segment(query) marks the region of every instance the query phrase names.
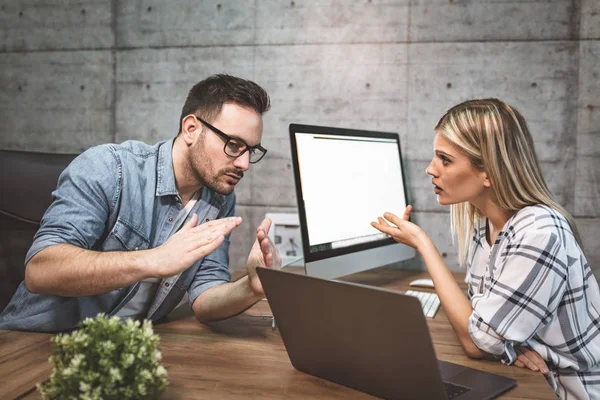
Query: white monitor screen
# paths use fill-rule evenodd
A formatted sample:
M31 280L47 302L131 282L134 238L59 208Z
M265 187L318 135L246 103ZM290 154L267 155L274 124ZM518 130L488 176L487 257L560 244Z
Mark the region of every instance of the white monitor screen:
M401 216L407 207L398 134L296 125L290 127L300 217L303 234L304 257L308 261L345 253L345 249L353 251L395 243L388 236L371 227L370 223L387 211Z

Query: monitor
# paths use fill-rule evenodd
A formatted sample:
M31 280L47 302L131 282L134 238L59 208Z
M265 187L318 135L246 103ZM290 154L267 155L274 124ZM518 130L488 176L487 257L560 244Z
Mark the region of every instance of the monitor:
M306 125L290 124L290 140L306 275L331 279L413 258L415 254L414 249L399 243L372 227L369 223L385 212L391 212L399 216L403 215L407 202L405 180L403 171L399 135L394 133Z

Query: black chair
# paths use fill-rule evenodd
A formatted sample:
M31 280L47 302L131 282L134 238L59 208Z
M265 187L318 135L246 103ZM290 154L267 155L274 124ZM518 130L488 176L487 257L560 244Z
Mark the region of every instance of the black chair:
M77 155L73 154L61 154L37 153L20 151L0 150L0 310L4 310L20 283L24 278L24 265L25 255L32 243L33 237L39 227L42 216L52 201L52 193L56 187L59 175Z

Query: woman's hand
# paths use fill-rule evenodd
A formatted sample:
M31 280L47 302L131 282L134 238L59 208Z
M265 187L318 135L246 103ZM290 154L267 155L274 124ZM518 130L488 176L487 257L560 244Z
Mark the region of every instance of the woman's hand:
M415 224L409 221L409 218L413 207L410 204L406 209L402 218L388 212L384 213L383 217L378 217L378 222L371 222L372 226L380 231L389 235L396 241L414 248L418 250L425 240L429 240L429 239L423 230Z
M515 365L521 368L527 367L529 369L533 371L539 371L546 375L549 371L549 370L544 360L536 351L528 349L524 347L517 347L516 350L518 357L514 364Z

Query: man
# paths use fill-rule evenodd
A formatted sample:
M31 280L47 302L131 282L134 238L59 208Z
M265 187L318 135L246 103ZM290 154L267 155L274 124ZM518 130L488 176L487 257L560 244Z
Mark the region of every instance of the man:
M27 330L51 332L73 329L86 317L93 317L99 313L156 321L164 317L179 304L187 291L192 309L200 321L223 319L242 312L265 295L255 270L257 266L280 268L281 258L267 235L271 222L266 218L257 229L256 240L247 261L247 276L235 282L229 282L228 261L229 233L241 223L241 218L234 217L235 199L234 188L251 164L260 161L267 151L260 145L262 134L262 114L270 108L269 97L263 89L253 82L227 75L214 75L200 82L191 89L182 110L178 136L152 146L136 141L103 145L89 149L74 160L60 176L53 203L46 212L26 258L25 279L0 317L0 329Z

